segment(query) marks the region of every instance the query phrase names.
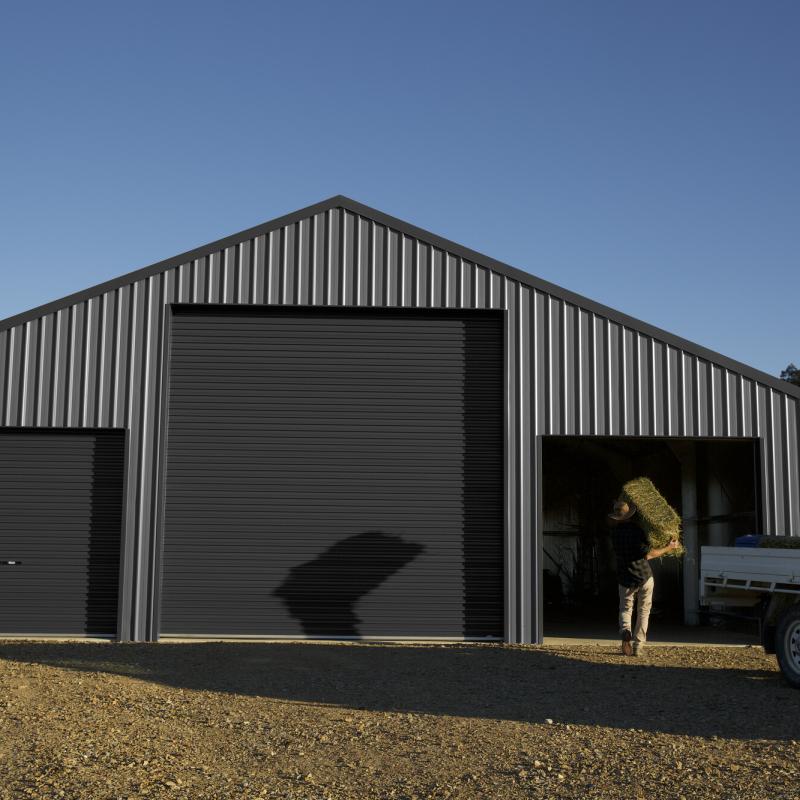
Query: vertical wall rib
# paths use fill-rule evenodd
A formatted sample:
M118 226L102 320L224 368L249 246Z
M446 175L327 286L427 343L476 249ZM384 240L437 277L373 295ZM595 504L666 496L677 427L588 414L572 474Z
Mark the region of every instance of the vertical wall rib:
M152 601L156 577L158 481L156 466L161 440L160 419L165 346L164 307L172 302L240 304L394 306L421 308L491 308L507 310L507 577L507 636L524 642L541 634L532 600L538 586L535 571L540 535L534 452L542 434L756 437L760 440L763 531L800 535L800 403L797 399L552 294L526 286L487 267L348 210L333 208L235 244L0 332L0 424L6 426L127 428L128 442L123 570L130 597L121 599L122 637L139 639L157 636Z
M537 625L533 618L535 612L534 601L537 581L533 572L534 558L532 537L533 521L533 510L531 506L534 496L532 429L536 414L530 413L533 391L534 360L533 355L532 330L533 290L517 284L517 337L514 350L517 359L518 389L517 395L509 412L518 422L518 447L515 474L519 499L514 522L515 536L518 542L517 570L519 585L516 600L518 608L516 615L518 619L517 633L512 641L531 641L536 635ZM520 413L520 409L528 409L528 413Z
M505 636L510 641L520 641L520 614L521 584L519 572L519 541L516 528L519 488L517 467L521 454L518 432L519 420L515 412L519 390L520 375L516 347L519 335L516 285L506 278L504 290L507 318L504 354L506 378L505 395L506 438L505 445L505 482L506 486L505 509L505 528L506 532L505 555Z

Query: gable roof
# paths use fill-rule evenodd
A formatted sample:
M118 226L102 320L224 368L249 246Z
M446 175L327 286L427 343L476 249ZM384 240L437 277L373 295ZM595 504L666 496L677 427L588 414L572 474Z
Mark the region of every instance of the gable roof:
M800 399L800 387L716 352L650 324L454 242L342 195L337 195L315 204L145 267L0 321L0 332L77 303L214 253L243 241L272 231L335 208L346 210L404 234L424 241L437 248L492 270L524 285L556 297L704 359L791 396Z

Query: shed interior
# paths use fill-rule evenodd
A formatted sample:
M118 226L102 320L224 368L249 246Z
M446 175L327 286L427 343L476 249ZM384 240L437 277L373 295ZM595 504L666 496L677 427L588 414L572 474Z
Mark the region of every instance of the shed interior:
M659 624L728 626L740 630L754 627L745 622L698 612L699 548L704 545L733 545L737 536L760 531L758 444L756 439L715 439L545 436L542 445L544 636L593 637L616 636L617 586L614 557L607 517L625 481L641 475L649 477L683 519L683 540L688 552L683 558L666 557L650 561L656 582L650 628L656 634Z

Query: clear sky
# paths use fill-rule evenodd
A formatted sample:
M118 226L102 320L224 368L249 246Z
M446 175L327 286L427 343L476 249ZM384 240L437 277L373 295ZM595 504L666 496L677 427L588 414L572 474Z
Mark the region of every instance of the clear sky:
M98 2L43 2L3 3L0 19L0 319L342 192L354 198L775 375L800 353L800 2L421 2Z

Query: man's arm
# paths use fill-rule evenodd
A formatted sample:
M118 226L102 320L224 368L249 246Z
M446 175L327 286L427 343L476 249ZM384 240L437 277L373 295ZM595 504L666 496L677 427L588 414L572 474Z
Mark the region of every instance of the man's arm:
M666 553L677 548L679 543L673 538L666 547L651 549L645 556L647 560L660 557Z

